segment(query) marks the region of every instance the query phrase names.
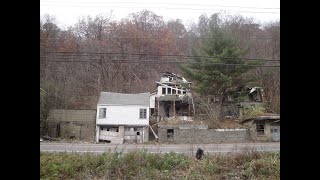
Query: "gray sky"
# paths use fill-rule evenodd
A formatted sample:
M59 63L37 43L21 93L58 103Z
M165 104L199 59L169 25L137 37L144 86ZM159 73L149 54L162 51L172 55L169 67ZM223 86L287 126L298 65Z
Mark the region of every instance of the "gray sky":
M148 0L90 0L40 0L40 15L48 14L52 15L56 18L56 22L60 27L64 27L75 24L79 17L89 15L93 17L99 14L108 15L112 10L113 12L114 20L119 20L126 17L131 13L135 13L145 9L149 10L162 17L166 20L175 19L181 19L186 26L192 22L197 22L199 15L206 13L208 16L217 12L222 12L233 15L235 14L239 14L245 17L252 18L259 23L264 23L272 21L280 20L280 0L217 0L213 1L203 0Z

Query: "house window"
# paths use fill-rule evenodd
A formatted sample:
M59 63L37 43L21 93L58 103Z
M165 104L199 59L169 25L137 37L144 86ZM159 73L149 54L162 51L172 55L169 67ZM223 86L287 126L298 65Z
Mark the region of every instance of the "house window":
M263 123L257 123L256 127L257 133L257 135L264 135L265 133L264 132L265 124Z
M162 94L166 94L166 88L162 88Z
M172 94L176 94L176 90L174 89L172 89Z
M146 119L147 115L147 109L140 109L139 118L142 119Z
M108 108L99 108L99 119L107 118L106 117L106 109Z
M168 94L171 94L171 88L168 88Z

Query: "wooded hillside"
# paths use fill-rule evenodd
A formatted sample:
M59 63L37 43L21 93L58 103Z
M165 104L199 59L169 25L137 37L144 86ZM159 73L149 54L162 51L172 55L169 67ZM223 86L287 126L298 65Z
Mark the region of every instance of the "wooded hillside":
M257 24L252 20L237 16L231 16L216 14L210 16L202 15L197 22L187 27L178 19L167 21L150 11L143 11L131 14L124 19L117 21L111 16L101 16L80 18L77 23L64 30L58 27L53 17L49 16L40 17L40 59L41 113L40 118L46 118L48 108L69 109L95 109L97 101L101 91L105 91L129 93L152 92L156 90L155 81L159 79L160 72L166 71L186 75L178 66L196 58L195 52L202 46L205 39L212 39L220 37L212 37L209 32L214 27L222 27L229 33L230 37L236 38L241 50L247 52L241 57L242 61L259 62L259 65L254 65L245 74L253 79L250 84L264 88L270 108L276 112L280 112L280 22L275 22L264 25ZM203 58L220 58L208 56Z

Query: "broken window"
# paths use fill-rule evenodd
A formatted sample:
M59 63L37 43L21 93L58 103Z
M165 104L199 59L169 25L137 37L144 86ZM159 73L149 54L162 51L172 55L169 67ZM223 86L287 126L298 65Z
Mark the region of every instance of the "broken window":
M174 89L172 89L172 94L176 94L176 90Z
M162 90L162 94L166 94L166 88L163 87Z
M147 115L147 109L140 109L139 118L142 119L146 119Z
M186 90L187 89L183 88L183 94L186 94Z
M264 135L265 133L264 134L265 124L260 122L256 124L257 135Z
M99 108L99 119L107 118L106 117L106 109L108 108Z
M140 134L140 132L137 132L138 137Z

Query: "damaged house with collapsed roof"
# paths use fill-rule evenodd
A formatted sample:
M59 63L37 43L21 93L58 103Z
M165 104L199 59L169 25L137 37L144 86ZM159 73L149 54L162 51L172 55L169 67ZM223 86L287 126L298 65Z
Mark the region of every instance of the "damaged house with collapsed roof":
M101 92L99 100L97 105L96 126L96 142L105 141L116 144L121 144L125 142L132 143L141 143L148 142L149 136L149 131L150 97L150 93L129 94L108 92Z
M262 87L254 86L247 86L240 88L238 91L227 97L222 104L222 108L220 114L220 118L228 117L235 118L243 118L247 110L249 109L261 107L264 108L267 102L265 93L263 88ZM218 100L214 99L216 100L214 101L220 101Z
M252 139L256 141L280 141L280 114L269 113L265 113L263 114L255 117L247 118L241 121L240 124L242 124L249 129L250 129L250 133L251 139Z
M157 91L151 94L150 99L150 110L152 115L157 118L157 122L166 119L174 117L179 118L185 120L189 118L193 115L194 110L194 106L193 99L190 89L191 83L184 78L176 74L168 72L163 72L161 78L160 76L160 81L155 82L157 86Z
M210 143L233 142L267 141L279 141L279 134L276 133L280 131L278 121L272 122L271 120L261 121L256 120L253 124L249 125L244 126L234 129L210 129L206 123L201 121L194 121L191 117L194 112L194 103L190 89L191 83L184 78L173 73L166 72L161 75L160 81L156 81L157 87L157 91L151 94L150 101L151 112L157 117L157 138L160 143L167 143L171 142L176 143ZM223 99L222 108L220 112L220 117L230 116L238 118L242 118L248 108L255 107L264 107L266 101L263 88L254 86L252 87L246 86L241 88L233 94L230 94L227 99ZM263 127L265 134L261 134L262 123L265 123ZM213 102L219 102L219 99L213 97ZM256 128L256 121L258 125L258 131ZM255 133L256 129L260 134Z

